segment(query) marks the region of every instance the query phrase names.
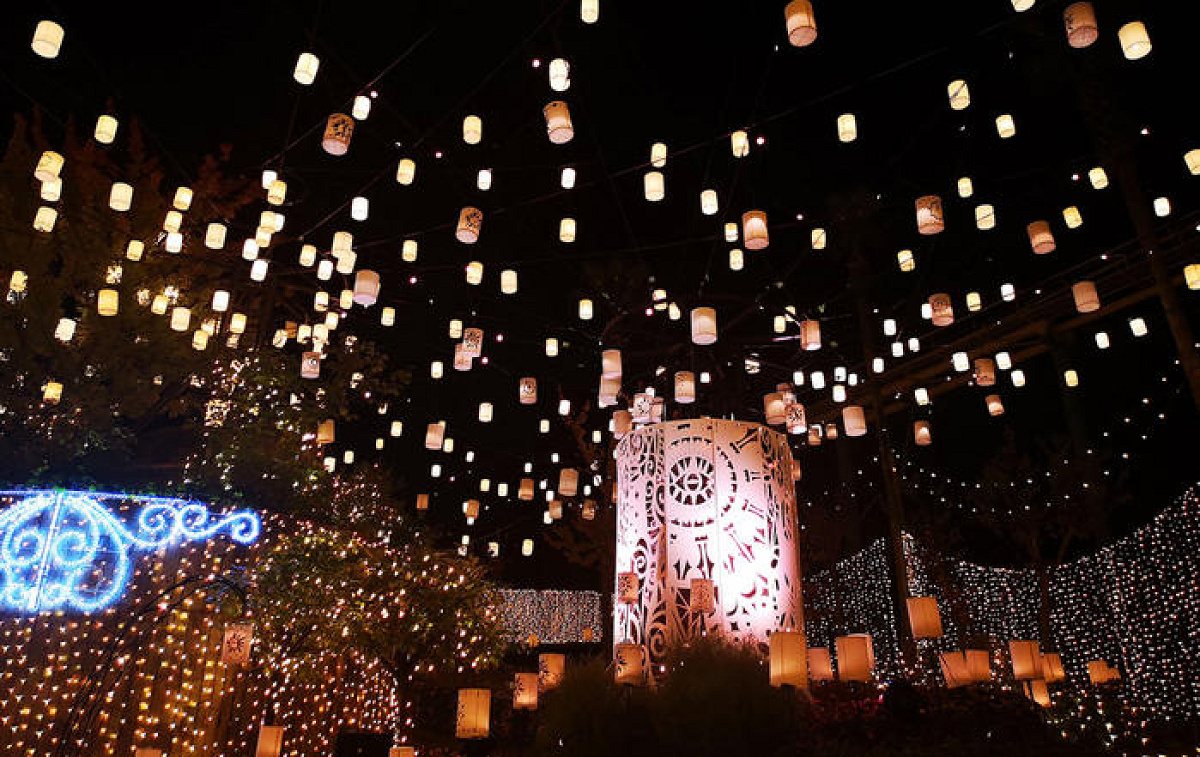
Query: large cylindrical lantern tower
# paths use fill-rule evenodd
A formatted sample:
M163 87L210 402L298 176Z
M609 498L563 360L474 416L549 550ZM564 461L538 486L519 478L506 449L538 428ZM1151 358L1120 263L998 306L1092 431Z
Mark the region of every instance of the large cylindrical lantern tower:
M715 419L698 419L654 424L629 433L617 446L618 484L616 574L635 572L639 578L638 602L614 605L614 643L637 643L644 647L653 672L671 644L707 633L766 645L770 633L779 630L804 632L798 526L792 473L793 461L786 436L755 423ZM710 579L715 589L715 611L696 611L691 601L692 579Z

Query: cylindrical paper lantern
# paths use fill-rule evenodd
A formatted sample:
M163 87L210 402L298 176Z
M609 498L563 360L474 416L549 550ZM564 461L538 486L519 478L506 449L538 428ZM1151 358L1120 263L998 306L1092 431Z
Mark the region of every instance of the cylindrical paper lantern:
M776 631L769 636L769 675L770 685L774 687L788 686L803 689L808 687L808 654L804 634L796 631Z
M1099 296L1095 284L1090 281L1081 281L1072 285L1072 294L1075 306L1078 312L1083 313L1093 312L1099 309L1101 305Z
M742 227L743 243L746 249L757 250L766 248L769 244L769 239L766 213L759 210L752 210L743 214L742 221Z
M835 642L839 679L843 681L853 681L864 682L870 680L874 666L874 658L872 640L870 634L852 634L836 637Z
M749 149L749 138L747 133L743 130L737 130L730 134L731 151L734 156L740 158L748 155Z
M1046 254L1056 250L1056 244L1047 221L1036 221L1027 225L1027 231L1031 246L1033 250L1036 254Z
M843 424L847 435L851 437L864 436L867 432L867 426L864 411L861 406L851 405L843 408Z
M914 442L919 446L929 446L932 442L932 434L930 422L925 420L919 420L914 422L913 430L914 436Z
M111 144L115 139L118 127L118 123L117 119L109 115L102 115L98 117L94 130L94 139L102 144Z
M993 386L995 383L995 374L996 366L994 361L990 358L977 358L974 362L974 379L976 384L982 387Z
M613 416L613 430L614 438L620 439L632 431L632 414L626 410L617 410Z
M547 691L558 687L565 676L566 658L564 654L558 653L541 653L538 659L538 685L542 691Z
M322 141L322 147L328 154L339 156L346 154L354 131L354 119L348 115L335 113L328 118Z
M545 106L543 110L550 142L554 144L565 144L573 139L574 133L568 106L564 101L552 101Z
M481 141L482 135L482 123L481 118L475 115L469 115L464 118L462 126L462 131L463 141L468 144L477 144Z
M50 151L44 151L40 157L34 172L35 178L44 183L53 181L59 177L64 164L64 159L62 155L56 152Z
M439 450L443 447L445 428L445 424L441 422L431 423L427 425L427 432L425 440L425 449L434 451Z
M807 351L812 351L819 350L821 346L821 336L820 321L813 319L806 319L800 322L800 337L801 347Z
M1195 263L1185 266L1184 271L1185 282L1189 290L1200 290L1200 263Z
M1151 52L1152 46L1144 23L1137 21L1124 24L1118 31L1118 36L1124 56L1130 60L1137 60L1143 58Z
M532 501L535 493L535 481L531 478L522 478L519 485L518 495L518 499L524 501Z
M640 685L644 683L645 672L643 649L639 644L624 642L615 645L614 655L615 678L618 684L629 685Z
M696 398L695 377L694 373L690 371L678 371L674 377L674 397L676 402L680 404L689 404L694 402Z
M456 737L462 739L476 739L488 738L490 731L490 707L491 693L490 689L460 689L458 693L458 702L456 720Z
M1077 2L1068 6L1064 11L1063 17L1065 29L1069 45L1074 48L1082 48L1087 47L1094 43L1098 37L1098 28L1094 8L1090 2Z
M975 682L987 682L991 680L991 658L989 650L969 649L964 652L971 680Z
M1063 681L1066 677L1060 654L1056 653L1047 653L1043 655L1043 674L1044 678L1047 683L1055 683Z
M701 192L701 210L704 215L713 215L717 213L719 208L719 203L718 196L715 190L708 189Z
M461 209L455 233L457 240L465 244L473 244L478 240L481 229L483 214L479 209L468 206Z
M64 38L64 29L58 24L49 20L42 20L37 23L31 45L32 50L41 57L49 59L57 58Z
M970 96L968 84L965 80L958 79L951 82L947 88L950 105L953 110L964 110L970 105Z
M620 378L622 374L622 361L620 349L609 349L602 352L602 364L601 375L605 378Z
M717 317L715 309L708 307L699 307L691 310L691 337L694 344L701 345L708 345L717 342Z
M536 378L530 377L525 377L520 380L518 394L520 404L525 405L537 404L537 383Z
M857 137L857 128L855 115L851 113L847 113L839 116L837 120L837 130L839 141L846 143L854 141Z
M949 294L943 293L939 293L930 296L928 301L930 307L932 323L936 326L943 327L951 325L954 321L954 316L951 298Z
M617 599L619 603L626 604L635 604L639 602L640 590L640 581L637 573L633 572L623 572L618 574L617 579Z
M1011 114L1003 114L997 117L995 121L998 135L1003 139L1010 138L1015 135L1015 120Z
M293 77L295 81L305 86L310 85L314 82L319 69L320 62L318 57L312 53L308 52L302 52L298 57L293 73Z
M917 224L919 233L923 235L932 235L944 231L944 216L941 198L936 195L926 195L915 200Z
M1037 641L1021 640L1011 640L1009 644L1010 656L1014 678L1018 680L1031 680L1042 677L1042 666L1041 655Z
M559 233L559 241L566 243L571 243L575 241L576 237L576 222L574 218L567 217L560 220Z
M127 183L121 182L114 182L110 191L109 206L112 210L120 212L128 211L131 207L133 194L133 187Z
M396 182L402 185L411 185L415 179L416 166L414 161L408 158L404 158L399 161L397 165Z
M560 471L557 490L560 495L566 497L572 497L576 495L578 486L578 471L573 468L565 468Z
M116 289L107 288L99 290L97 297L97 310L100 316L114 316L118 313L119 307L119 295Z
M772 425L780 425L784 423L786 418L786 407L787 403L784 394L780 392L773 392L765 395L763 399L764 409L764 413L767 424Z
M823 647L816 647L807 649L807 658L809 678L814 682L832 681L834 678L830 650Z
M975 210L976 224L978 229L983 230L989 230L995 227L996 221L994 207L990 204L979 204Z
M653 202L661 201L665 196L665 181L662 173L658 171L648 171L644 176L644 195L646 200Z
M989 415L996 417L1003 415L1005 410L1001 399L999 395L994 394L986 396L985 400Z
M538 705L538 673L531 673L519 672L515 674L513 694L513 709L536 710Z
M942 624L936 598L927 596L907 597L907 608L913 637L918 639L925 638L940 638L943 634Z
M817 29L812 4L809 0L794 0L785 6L785 14L789 44L798 47L804 47L814 42L817 36Z

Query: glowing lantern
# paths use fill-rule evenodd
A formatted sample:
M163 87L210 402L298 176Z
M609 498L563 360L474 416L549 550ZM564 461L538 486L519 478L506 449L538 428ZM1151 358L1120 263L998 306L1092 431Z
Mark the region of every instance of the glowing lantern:
M322 141L322 147L329 155L340 156L347 153L354 129L354 119L347 115L335 113L328 118Z
M768 425L780 425L784 423L786 418L786 399L783 393L779 392L767 393L763 398L765 419Z
M100 316L113 316L117 315L119 308L119 295L117 289L106 289L99 290L97 298L97 310Z
M729 268L733 271L739 271L743 269L744 265L744 256L742 250L737 248L729 250Z
M1003 139L1010 138L1015 135L1015 122L1011 114L1002 114L996 118L995 122L998 135Z
M825 249L827 242L827 234L824 228L814 228L810 234L810 241L812 249L817 250Z
M47 206L41 206L36 213L33 223L33 228L38 231L48 233L52 231L57 219L57 212L54 208Z
M458 702L456 720L456 737L462 739L487 738L490 732L490 711L491 691L487 689L460 689L458 693Z
M534 543L532 539L524 539L522 543L522 550L521 548L522 555L527 557L532 555L534 548Z
M832 681L834 678L830 653L829 649L821 647L807 649L807 661L809 677L814 682Z
M553 101L544 106L543 113L546 121L548 136L551 143L556 144L565 144L573 139L574 133L568 106L564 101Z
M98 117L94 130L94 137L96 141L106 145L112 143L115 139L118 127L118 123L117 119L109 115L102 115Z
M371 107L371 99L364 95L357 95L354 99L352 106L351 115L357 120L361 121L366 119L369 115Z
M1169 198L1163 197L1159 197L1154 200L1153 205L1155 215L1159 217L1165 217L1169 215L1171 211L1171 204Z
M1078 312L1083 313L1093 312L1099 309L1101 305L1096 286L1092 281L1081 281L1072 285L1072 294L1075 306Z
M1066 677L1060 654L1056 653L1047 653L1043 655L1043 675L1046 683L1057 683L1063 681Z
M970 95L968 85L966 81L961 79L950 82L947 88L949 101L951 108L956 111L966 109L970 103Z
M59 320L56 326L54 333L55 338L65 343L70 342L74 335L76 330L77 322L73 319L64 317Z
M918 639L939 638L944 635L936 598L925 596L923 597L908 597L906 601L910 625L913 637Z
M947 688L952 689L968 685L973 681L965 654L958 651L939 652L939 663Z
M870 680L874 666L874 658L872 640L870 634L852 634L836 637L835 642L839 678L843 681L857 681L864 682Z
M1094 43L1098 37L1098 28L1094 8L1090 2L1077 2L1070 5L1064 10L1063 19L1068 42L1072 48L1085 48Z
M569 73L569 63L565 59L559 58L551 59L548 69L549 83L552 90L560 92L565 91L569 88L570 84Z
M592 300L584 298L579 300L578 307L578 315L581 320L590 320L593 316L593 304Z
M170 320L170 329L181 332L188 330L190 323L190 310L185 307L178 306L173 308Z
M615 405L621 388L621 380L619 376L613 378L601 377L599 389L599 401L601 406L604 407Z
M821 349L821 335L820 322L814 319L806 319L800 322L800 337L801 347L807 351L814 351Z
M397 746L389 748L388 757L416 757L415 748L406 746Z
M745 248L752 250L765 249L769 243L766 212L754 210L743 213L742 222L742 232Z
M601 376L607 378L620 378L622 374L622 360L620 350L614 349L603 350L601 357Z
M682 404L689 404L694 402L696 398L695 379L694 373L690 371L678 371L674 377L674 397L676 402Z
M576 179L576 170L572 167L567 166L562 169L560 181L562 188L566 189L570 189L574 188Z
M293 77L295 81L302 85L308 86L314 82L319 68L320 62L317 56L308 52L304 52L299 55L293 71Z
M40 195L41 199L47 202L54 202L60 199L63 183L61 177L56 177L50 181L41 184Z
M976 226L980 230L989 230L995 227L996 221L994 207L990 204L979 204L975 209Z
M979 358L974 361L974 376L976 384L982 387L991 386L995 384L995 364L993 360L989 358Z
M715 309L707 307L700 307L692 310L690 318L691 322L691 340L698 345L709 345L717 342L717 318Z
M1189 290L1200 290L1200 263L1193 263L1184 267L1184 276L1186 284Z
M843 423L847 436L854 437L864 436L867 432L867 427L864 410L861 406L851 405L843 408Z
M748 134L743 130L738 130L730 133L731 149L733 156L739 158L747 156L749 152L749 141Z
M1033 251L1037 254L1046 254L1056 250L1056 244L1047 221L1036 221L1027 225L1027 232Z
M578 471L573 468L564 468L560 472L557 490L560 495L566 497L572 497L576 495L578 486Z
M462 126L462 138L465 143L473 145L480 143L482 136L482 122L480 117L473 115L469 115L464 118Z
M973 181L968 177L961 177L957 183L957 190L960 197L965 199L971 197L973 194Z
M61 154L51 151L44 151L40 157L34 172L35 178L44 183L51 182L59 177L64 164L64 159Z
M658 142L653 144L651 148L650 159L651 166L655 168L660 168L664 167L667 160L668 148L664 143Z
M436 422L427 425L427 431L425 439L425 447L427 450L436 451L441 449L444 441L445 425L443 422Z
M914 256L911 250L906 249L898 251L897 256L899 269L903 272L910 272L915 270L916 265Z
M559 240L564 243L571 243L575 241L576 237L576 221L572 218L568 217L560 220L559 233Z
M559 353L559 344L556 338L551 337L545 340L545 354L549 357L556 357Z
M1137 21L1124 24L1118 31L1118 36L1124 56L1129 60L1137 60L1143 58L1151 52L1152 46L1144 23Z
M913 431L915 444L919 446L929 446L932 442L932 434L930 422L925 420L919 420L914 422Z
M788 37L790 44L797 47L804 47L811 44L817 38L817 31L812 4L807 0L794 0L785 7L785 14Z
M1062 211L1065 225L1072 230L1082 225L1082 218L1079 209L1075 206L1069 206Z
M846 113L839 116L837 120L837 130L839 141L846 143L854 141L857 137L857 130L856 119L854 115L850 113Z
M954 316L951 298L949 294L941 293L930 295L929 302L932 323L936 326L942 327L951 325L954 321Z
M1042 678L1042 658L1037 641L1019 640L1011 640L1009 644L1010 656L1014 678L1018 680L1030 680Z
M969 292L966 296L966 301L969 312L977 312L981 309L982 305L981 295L977 292Z
M808 653L804 633L797 631L774 631L769 638L769 675L770 685L774 687L789 686L802 689L808 686Z
M1143 337L1148 333L1148 329L1143 318L1139 317L1130 319L1129 324L1131 332L1135 337Z
M109 206L112 210L120 212L128 211L131 207L133 194L133 187L127 183L121 182L114 182L110 191Z
M58 24L49 20L38 21L31 43L32 50L41 57L49 59L57 58L64 38L64 29Z
M623 572L618 574L617 579L617 602L624 604L634 604L638 602L640 598L640 581L638 575L634 572Z
M1022 12L1032 8L1036 0L1011 0L1014 9L1018 12Z
M54 381L48 381L43 388L43 403L47 405L57 405L61 399L62 391L63 387L61 383Z
M701 192L701 210L704 215L714 215L718 210L719 205L716 190L708 189Z
M319 445L332 444L336 439L336 432L335 421L332 419L326 419L319 424L316 436L316 443Z
M368 307L374 304L377 300L380 289L380 277L375 271L364 269L357 272L353 294L353 302L364 307Z
M1089 170L1088 176L1093 188L1098 190L1106 188L1109 184L1107 174L1103 167L1098 166Z
M455 236L461 242L465 244L473 244L478 240L481 229L483 214L479 209L469 206L461 209L457 224Z
M268 273L269 261L265 259L259 259L253 262L251 269L250 277L253 281L260 282L264 281Z
M1184 156L1185 163L1191 175L1200 175L1200 149L1191 149Z
M515 674L513 694L513 709L536 710L538 705L538 674L519 672Z
M400 185L411 185L415 179L416 166L414 161L408 158L404 158L399 161L397 165L396 180Z
M641 685L644 681L644 655L642 647L638 644L627 642L622 642L614 646L615 679L617 683L625 685Z
M491 402L480 402L478 410L478 420L485 423L490 422L493 417L493 407Z
M942 202L938 195L929 195L918 198L915 203L918 232L923 235L930 235L939 233L944 230L944 218Z
M352 199L351 206L351 218L357 221L365 221L369 215L369 200L365 197L357 196Z
M662 173L658 171L649 171L644 176L644 193L645 199L652 202L661 201L665 196L665 181Z

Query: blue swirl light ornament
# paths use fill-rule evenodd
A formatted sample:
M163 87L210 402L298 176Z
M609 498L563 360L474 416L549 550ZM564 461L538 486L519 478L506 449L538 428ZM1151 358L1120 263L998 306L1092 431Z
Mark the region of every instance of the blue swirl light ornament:
M131 551L163 548L180 541L211 539L224 530L233 541L245 545L256 541L262 528L258 516L251 511L238 511L214 517L203 504L178 499L132 496L75 491L7 491L0 495L20 498L0 514L0 609L30 614L56 610L97 611L109 606L124 594L132 569ZM102 502L113 499L143 502L131 528L116 517Z

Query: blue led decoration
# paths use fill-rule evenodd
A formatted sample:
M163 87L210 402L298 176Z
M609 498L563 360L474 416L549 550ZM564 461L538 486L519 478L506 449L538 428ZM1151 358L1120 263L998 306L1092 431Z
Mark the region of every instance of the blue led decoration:
M179 499L57 490L53 491L0 491L0 496L18 498L14 504L0 512L0 609L28 613L70 609L85 612L100 610L114 603L124 593L132 568L131 552L168 546L178 541L210 539L224 530L236 543L249 544L258 539L262 525L253 511L240 511L215 516L202 504ZM132 530L101 503L105 500L129 500L143 504L135 518L136 528Z

